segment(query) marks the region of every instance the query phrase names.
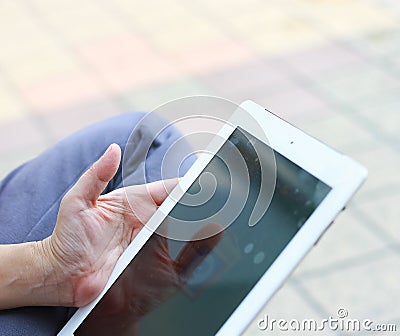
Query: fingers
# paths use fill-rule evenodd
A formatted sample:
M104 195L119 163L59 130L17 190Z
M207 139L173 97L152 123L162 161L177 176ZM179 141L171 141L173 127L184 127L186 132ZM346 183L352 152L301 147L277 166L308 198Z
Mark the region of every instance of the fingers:
M156 205L158 206L162 204L164 200L165 200L175 187L177 184L179 180L178 178L173 178L175 179L162 180L150 183L145 185L147 191Z
M133 215L134 219L144 225L147 223L151 216L155 213L157 209L164 201L172 191L180 179L174 179L162 180L150 183L138 185L128 186L111 192L118 197L125 199L127 202L123 202L125 206L125 213Z
M117 172L121 158L121 148L116 144L111 144L103 155L84 173L72 188L69 194L90 202L95 203L102 192L106 187L109 182Z

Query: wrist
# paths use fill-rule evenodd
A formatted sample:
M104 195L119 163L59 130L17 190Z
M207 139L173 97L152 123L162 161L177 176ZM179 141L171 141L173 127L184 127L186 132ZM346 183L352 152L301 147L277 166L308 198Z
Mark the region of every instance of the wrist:
M43 240L35 242L33 247L34 251L34 260L35 266L32 268L37 271L39 275L38 279L40 283L34 296L38 297L39 301L45 301L43 305L52 306L73 306L73 295L69 275L65 272L65 268L58 262L52 243L52 237L50 236Z
M49 243L46 239L42 241L0 246L0 254L2 262L2 266L0 270L0 309L6 309L27 306L52 306L65 305L68 301L68 291L64 291L67 278L60 272L56 268L49 250Z

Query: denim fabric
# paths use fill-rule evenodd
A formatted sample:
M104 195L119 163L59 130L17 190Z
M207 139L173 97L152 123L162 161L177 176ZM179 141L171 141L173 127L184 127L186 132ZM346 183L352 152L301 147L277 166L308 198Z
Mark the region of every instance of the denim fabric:
M128 139L135 126L145 113L128 113L101 122L77 132L61 141L32 160L19 167L9 174L0 184L0 244L6 244L40 240L50 235L55 225L60 202L63 196L90 165L100 157L111 143L116 143L120 145L123 153ZM0 335L53 335L57 333L76 309L61 307L25 307L21 308L0 311ZM134 167L143 168L148 182L161 179L161 160L170 146L180 135L174 128L168 127L167 131L155 138L150 124L143 128L136 128L134 136L135 142L138 147L150 148L145 160L145 166L139 161ZM122 170L120 165L118 172L106 188L105 193L122 186ZM190 151L189 145L185 148L181 147L178 153L174 153L177 160L181 162ZM132 169L129 184L139 184L143 182ZM143 155L134 156L140 151L130 151L129 161L132 162L143 160ZM184 173L194 160L185 160L180 172Z

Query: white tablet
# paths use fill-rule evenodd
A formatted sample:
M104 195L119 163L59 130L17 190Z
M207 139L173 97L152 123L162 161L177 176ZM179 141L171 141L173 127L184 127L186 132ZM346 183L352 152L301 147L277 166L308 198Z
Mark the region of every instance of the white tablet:
M334 150L250 101L245 101L218 133L205 152L196 161L169 196L121 256L104 290L94 301L76 312L60 332L59 335L183 335L240 335L327 229L368 175L366 169L348 157ZM201 199L199 190L205 191L210 196ZM187 230L182 230L182 223L186 223Z

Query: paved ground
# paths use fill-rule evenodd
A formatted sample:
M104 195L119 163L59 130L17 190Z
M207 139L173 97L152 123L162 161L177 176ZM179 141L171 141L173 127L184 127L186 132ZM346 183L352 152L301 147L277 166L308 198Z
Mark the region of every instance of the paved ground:
M319 320L335 314L339 308L347 309L351 318L369 318L378 323L396 323L400 331L400 220L400 155L400 2L396 0L277 0L273 1L179 0L164 1L89 0L76 3L64 0L0 1L0 177L64 136L81 127L103 118L130 110L148 110L171 99L193 94L213 94L239 102L244 99L252 99L366 165L370 172L368 181L349 207L292 276L287 283L263 310L259 317L269 314L270 318L313 318ZM245 335L261 335L267 332L257 330L256 319ZM284 332L293 335L309 334L300 332Z

